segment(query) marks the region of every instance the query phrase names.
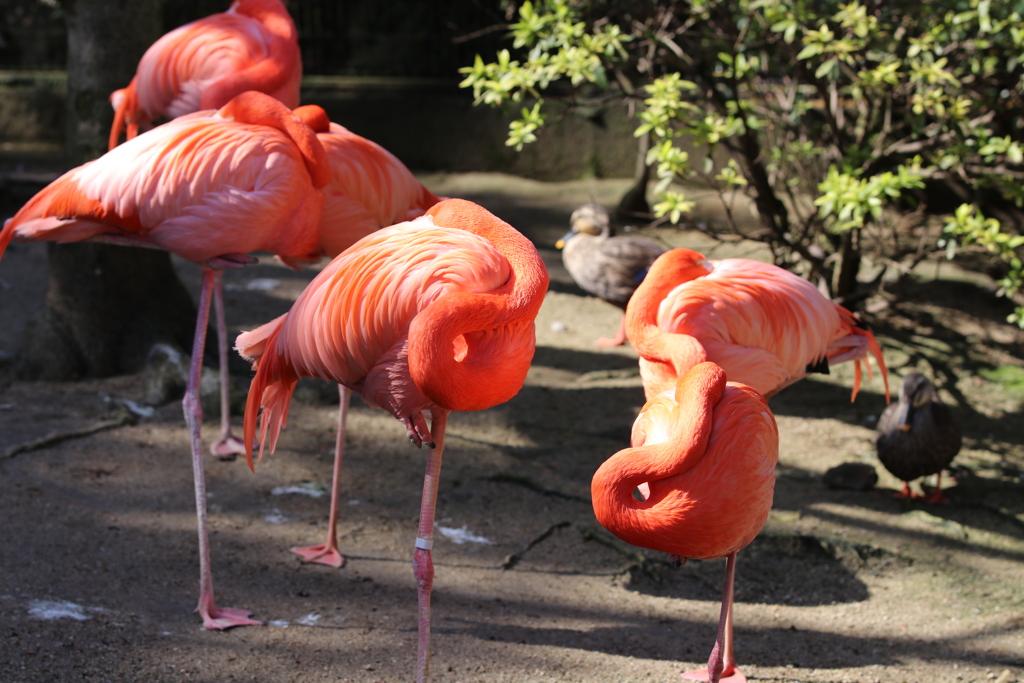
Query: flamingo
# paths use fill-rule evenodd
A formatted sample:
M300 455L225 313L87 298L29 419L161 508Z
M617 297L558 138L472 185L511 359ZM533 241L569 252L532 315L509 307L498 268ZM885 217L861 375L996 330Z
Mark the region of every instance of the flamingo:
M419 182L408 169L392 154L375 143L349 131L341 125L319 118L324 111L318 107L301 107L295 110L317 133L318 140L325 148L330 166L331 180L324 189L325 198L321 246L326 255L334 257L366 235L383 227L416 218L440 200ZM350 393L344 385L339 384L339 416L327 533L323 544L290 548L305 561L341 568L346 560L338 549L337 532L340 481L344 450L345 424ZM223 422L227 407L222 409L222 437L210 448L215 452L244 453L242 442L230 435L230 424ZM226 369L222 369L222 392L226 386ZM220 350L225 359L227 351L225 342Z
M430 597L434 572L431 553L438 482L447 416L452 410L482 410L511 399L523 385L535 349L535 320L548 284L548 275L536 248L515 229L472 202L448 198L430 209L425 216L371 233L334 259L307 287L287 314L237 338L236 348L256 369L245 410L244 436L249 464L259 417L260 457L266 445L272 453L285 422L291 395L300 376L320 377L357 391L369 405L384 408L404 424L410 439L418 446L425 443L430 447L412 564L418 588L418 627L417 680L426 681L429 675Z
M613 338L599 338L595 344L599 347L620 346L626 342L625 310L630 297L643 280L650 266L666 249L654 241L638 235L612 235L609 213L601 206L593 203L580 206L570 216L571 230L554 245L562 251L563 263L575 282L587 292L622 309L623 313L618 331Z
M150 127L153 120L163 117L172 118L198 111L220 108L238 94L252 90L269 94L292 109L298 106L302 66L295 25L281 0L235 0L226 12L215 14L182 26L164 35L145 52L129 85L112 93L110 99L116 113L108 142L110 150L116 146L123 130L129 140Z
M633 425L630 448L622 450L603 463L593 477L591 489L595 516L610 532L632 544L669 553L678 561L727 557L726 573L718 635L706 669L683 674L683 679L738 683L748 680L736 667L732 641L732 604L737 551L749 544L763 527L772 504L779 437L775 420L763 396L744 384L726 381L726 372L712 362L702 362L687 370L673 386L650 398ZM645 500L636 500L632 494L639 488Z
M319 258L325 187L331 179L328 158L314 131L276 99L251 91L235 98L215 113L181 117L127 142L102 157L66 173L30 200L0 231L0 258L11 239L65 242L90 240L165 249L203 267L198 317L183 408L190 433L200 551L200 596L197 610L209 630L257 623L247 610L217 607L214 597L207 531L205 481L198 436L202 417L198 389L211 297L223 269L255 262L246 252L266 250L293 264Z
M851 360L856 364L851 401L855 400L861 384L861 361L872 371L866 356L873 356L881 371L887 402L889 398L887 370L877 340L852 313L828 300L806 280L775 266L747 259L708 260L699 252L680 248L666 252L655 261L626 308L627 335L638 355L645 395L649 401L675 386L681 376L698 364L709 360L719 365L731 381L742 383L768 399L811 372L828 372L830 365ZM732 642L732 618L723 623L726 643ZM730 597L733 584L726 582Z
M851 360L855 362L855 378L851 401L855 399L861 385L861 361L872 375L866 356L871 353L880 368L888 401L889 393L886 367L876 338L855 315L824 297L808 281L776 266L746 259L708 260L698 252L681 248L670 250L657 259L631 299L625 316L628 336L638 354L642 379L648 400L675 385L677 378L699 362L712 361L724 368L730 380L744 383L768 398L812 372L828 373L829 366Z

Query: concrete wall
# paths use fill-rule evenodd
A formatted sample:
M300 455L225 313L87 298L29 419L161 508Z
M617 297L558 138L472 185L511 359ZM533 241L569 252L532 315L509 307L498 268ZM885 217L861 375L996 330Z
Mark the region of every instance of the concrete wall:
M323 105L332 119L389 149L415 171L497 171L543 180L565 180L586 177L629 177L633 174L637 144L632 134L636 121L629 120L624 106L609 106L583 116L552 103L547 123L538 141L518 153L505 145L509 120L500 110L473 106L471 91L458 88L455 81L313 76L303 81L303 102ZM59 150L63 141L66 76L60 72L0 72L0 150L10 153L28 149Z

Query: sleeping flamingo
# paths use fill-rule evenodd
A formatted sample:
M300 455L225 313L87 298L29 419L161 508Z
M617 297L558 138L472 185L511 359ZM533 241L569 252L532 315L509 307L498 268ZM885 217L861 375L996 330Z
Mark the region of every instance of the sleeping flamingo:
M169 250L203 267L199 309L188 383L183 405L190 432L200 550L200 596L198 610L207 629L257 624L245 610L217 607L214 599L206 523L205 482L199 440L201 413L197 392L211 298L222 269L256 261L246 253L259 250L274 252L290 264L320 258L324 188L331 179L327 156L314 131L280 102L264 94L250 92L239 95L217 112L182 117L133 139L96 160L68 172L31 199L0 231L0 257L11 239L66 242L92 240Z
M416 218L440 200L422 185L396 157L375 143L352 133L340 125L317 118L324 111L318 107L300 107L295 112L318 132L317 136L327 153L331 178L324 190L325 198L321 246L326 255L334 257L366 235L383 227ZM314 546L292 548L303 560L340 568L346 559L339 552L337 539L338 499L344 448L345 423L350 390L339 383L340 406L328 526L325 543ZM221 439L212 446L212 450L229 439L231 444L220 449L240 453L245 452L243 443L230 435L230 423L222 422ZM226 384L226 361L222 361L222 392ZM226 358L226 343L221 348ZM225 406L222 416L229 412Z
M290 109L298 107L302 67L296 28L282 0L235 0L226 12L215 14L182 26L164 35L145 52L129 85L112 93L110 99L115 111L109 142L110 150L116 146L123 130L129 140L148 128L154 120L163 117L172 119L196 111L220 108L238 94L252 90L268 94L282 102Z
M413 560L418 589L419 626L417 680L426 681L429 674L430 598L433 575L431 553L438 482L447 414L453 410L482 410L511 399L523 385L535 348L534 322L548 284L548 275L536 248L512 227L472 202L449 198L430 209L426 216L371 233L334 259L308 286L287 314L237 338L236 347L256 368L245 411L245 444L253 444L259 412L260 456L267 445L272 453L285 422L291 397L299 377L318 376L358 392L369 405L384 408L404 424L411 441L430 446Z
M731 381L744 383L768 398L812 372L828 372L829 366L853 359L856 364L852 400L856 398L861 382L861 361L872 371L866 359L869 352L875 359L882 373L887 401L889 393L886 367L875 336L850 312L821 295L808 281L778 267L747 259L708 260L695 251L681 248L670 250L657 259L628 304L626 325L629 339L640 357L641 375L648 400L675 385L677 378L699 362L712 361L723 368Z
M775 420L763 397L746 385L726 381L726 372L712 362L697 363L677 380L676 385L650 398L633 425L630 448L624 449L602 464L593 477L591 490L595 514L600 523L617 536L634 545L670 553L678 560L728 557L718 635L706 669L683 674L684 679L737 683L748 680L737 668L732 645L732 608L736 553L751 542L764 525L773 501L774 469L778 455L778 433ZM639 488L645 500L633 498Z

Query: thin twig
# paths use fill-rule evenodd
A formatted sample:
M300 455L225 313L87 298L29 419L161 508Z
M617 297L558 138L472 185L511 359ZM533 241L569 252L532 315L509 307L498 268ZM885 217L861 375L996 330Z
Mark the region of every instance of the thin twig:
M543 532L528 543L524 548L517 552L509 555L505 558L501 566L502 570L508 570L514 567L523 557L527 552L548 538L558 529L567 527L571 525L571 521L564 521L551 525Z
M506 472L501 472L486 478L489 481L501 483L511 483L519 485L546 496L552 496L585 503L591 503L589 499L571 494L561 492L561 491L544 487L538 484L529 478L524 476Z
M34 451L46 448L68 440L89 436L101 432L137 423L138 417L127 411L117 419L98 423L88 427L64 432L53 432L41 438L28 442L16 445L6 450L0 459L10 459L21 453Z

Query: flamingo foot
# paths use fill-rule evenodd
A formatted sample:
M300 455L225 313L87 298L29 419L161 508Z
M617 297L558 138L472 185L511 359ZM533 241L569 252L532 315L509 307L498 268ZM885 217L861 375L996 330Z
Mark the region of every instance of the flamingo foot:
M317 563L322 564L336 568L340 568L344 566L346 559L333 545L321 544L321 545L306 547L293 547L290 550L300 556L304 563Z
M229 433L215 440L210 446L210 453L220 460L227 461L233 461L239 455L245 453L245 447L243 441Z
M262 625L262 622L247 618L253 615L251 611L235 608L217 608L212 595L201 595L199 603L195 611L199 613L203 620L203 627L209 630L224 630L239 626L255 626Z
M604 348L615 347L624 345L627 339L625 325L625 314L623 314L618 331L613 338L604 338L604 337L597 339L596 344L597 347Z
M718 683L746 683L748 679L737 667L727 667L723 672L721 677ZM685 680L703 681L706 682L710 681L708 669L706 668L688 672L681 674L681 678Z
M607 348L621 346L626 342L625 338L605 338L604 337L596 339L595 345L600 348Z

